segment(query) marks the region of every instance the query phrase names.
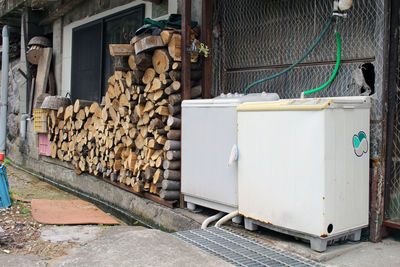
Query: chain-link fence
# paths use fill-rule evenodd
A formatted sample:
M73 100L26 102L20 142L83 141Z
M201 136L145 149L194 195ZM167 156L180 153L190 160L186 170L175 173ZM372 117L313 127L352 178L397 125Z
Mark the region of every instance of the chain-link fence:
M213 0L212 63L213 78L212 96L230 92L243 92L247 86L255 81L285 69L300 58L318 37L332 14L333 0ZM339 31L342 41L342 60L339 72L333 83L313 96L343 96L360 95L360 87L355 86L354 72L361 64L372 63L374 67L374 91L372 95L371 124L371 158L379 160L383 166L382 144L383 128L383 93L385 30L384 0L357 0L347 13L348 17L340 20L332 26L315 49L302 63L286 74L253 87L249 92L276 92L283 98L298 98L301 92L321 86L329 79L334 69L337 51L334 30ZM378 195L384 184L383 178L379 177ZM400 160L397 165L400 178ZM398 146L400 152L400 142Z
M391 153L391 161L392 159L390 178L391 183L390 186L389 201L387 209L387 216L392 220L400 222L400 43L399 41L397 64L397 76L395 92L393 92L393 96L395 97L394 104L392 108L394 117L393 124L393 130L392 151L388 151L388 153ZM387 141L390 142L390 140Z
M213 95L217 95L223 92L242 92L250 83L282 70L300 58L314 42L319 35L332 14L333 0L220 0L215 2L214 10L213 47ZM361 0L355 2L354 7L349 11L347 19L340 19L337 24L330 28L328 32L311 54L297 67L292 71L281 77L255 86L251 91L256 92L266 91L278 92L282 98L299 97L299 92L320 86L328 80L334 68L336 57L336 42L334 34L335 29L341 34L342 42L342 61L345 62L336 80L327 90L319 94L334 96L360 94L348 88L353 84L352 73L362 62L371 62L375 60L377 44L376 34L377 14L377 0Z
M224 92L243 92L248 85L257 80L278 72L298 60L308 49L320 34L332 14L333 0L219 0L213 2L212 63L213 78L212 95L216 96ZM381 142L382 138L383 60L384 34L384 0L357 0L348 12L348 17L340 20L333 25L315 49L304 61L291 71L275 79L262 83L251 88L250 92L277 92L281 98L294 98L300 96L300 92L318 87L328 81L334 69L337 51L334 31L336 30L341 34L342 44L342 62L338 75L330 86L312 96L341 96L360 95L360 88L355 85L354 70L367 61L374 65L374 93L372 98L371 127L371 158L382 158L382 149Z

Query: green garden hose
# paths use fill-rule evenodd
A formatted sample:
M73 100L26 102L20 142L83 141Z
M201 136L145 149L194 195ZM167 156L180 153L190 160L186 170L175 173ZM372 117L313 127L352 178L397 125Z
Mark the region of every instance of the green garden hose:
M283 74L284 74L292 69L305 59L312 51L317 45L321 40L328 30L332 22L335 18L331 17L328 21L323 30L317 39L313 44L301 58L286 69L280 72L262 79L255 82L251 84L245 89L244 94L247 95L249 89L258 84L275 78Z
M302 93L302 97L303 95L307 95L313 93L314 93L323 89L329 85L330 85L332 81L333 81L337 74L339 69L341 58L341 42L340 35L337 31L336 33L337 47L337 58L335 68L330 78L326 83L321 86L314 89L309 90Z

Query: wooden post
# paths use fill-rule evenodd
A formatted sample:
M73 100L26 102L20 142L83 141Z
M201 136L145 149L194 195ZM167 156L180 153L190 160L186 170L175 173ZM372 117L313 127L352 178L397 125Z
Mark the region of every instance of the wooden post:
M211 19L212 14L211 5L211 0L202 0L202 24L201 39L204 44L211 50L211 46L212 42L211 37L211 30L212 26ZM211 98L212 76L211 72L212 68L211 53L208 57L203 59L202 74L202 98Z
M191 71L190 62L191 56L188 50L190 46L191 19L191 0L182 0L182 22L181 29L182 33L181 46L182 61L181 72L182 70L181 82L182 86L181 95L182 100L190 99L191 85L191 79L190 81ZM184 208L184 200L182 192L180 195L180 208Z
M182 24L181 28L182 32L181 46L182 60L182 74L181 78L182 86L182 100L190 99L190 88L191 90L190 77L191 72L190 63L190 53L189 49L191 45L190 43L191 19L191 0L182 0Z

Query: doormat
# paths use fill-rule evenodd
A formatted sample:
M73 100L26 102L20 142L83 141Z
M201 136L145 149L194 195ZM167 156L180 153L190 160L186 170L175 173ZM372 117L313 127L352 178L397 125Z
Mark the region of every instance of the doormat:
M119 222L92 204L81 200L56 200L34 199L31 202L31 210L33 218L38 222L44 224L72 225L81 224L104 224L108 225L119 224Z

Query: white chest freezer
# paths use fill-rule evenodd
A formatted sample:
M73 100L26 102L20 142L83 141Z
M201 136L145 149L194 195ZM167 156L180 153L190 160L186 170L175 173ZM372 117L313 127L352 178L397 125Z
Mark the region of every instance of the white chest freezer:
M335 98L281 100L275 103L244 103L238 107L238 145L239 149L238 172L238 199L239 213L255 222L287 230L286 232L300 233L310 237L312 249L322 251L326 249L326 242L319 247L313 241L320 243L327 238L360 229L368 225L369 195L369 163L370 101L368 97L341 97Z
M182 102L182 141L181 160L182 164L181 169L181 190L184 195L185 201L192 204L210 208L220 211L229 212L233 211L237 209L237 163L228 167L228 161L232 148L237 142L237 113L236 108L240 103L248 101L262 101L279 100L278 94L263 93L261 94L250 94L246 96L235 94L222 95L214 99L192 100L186 100Z

